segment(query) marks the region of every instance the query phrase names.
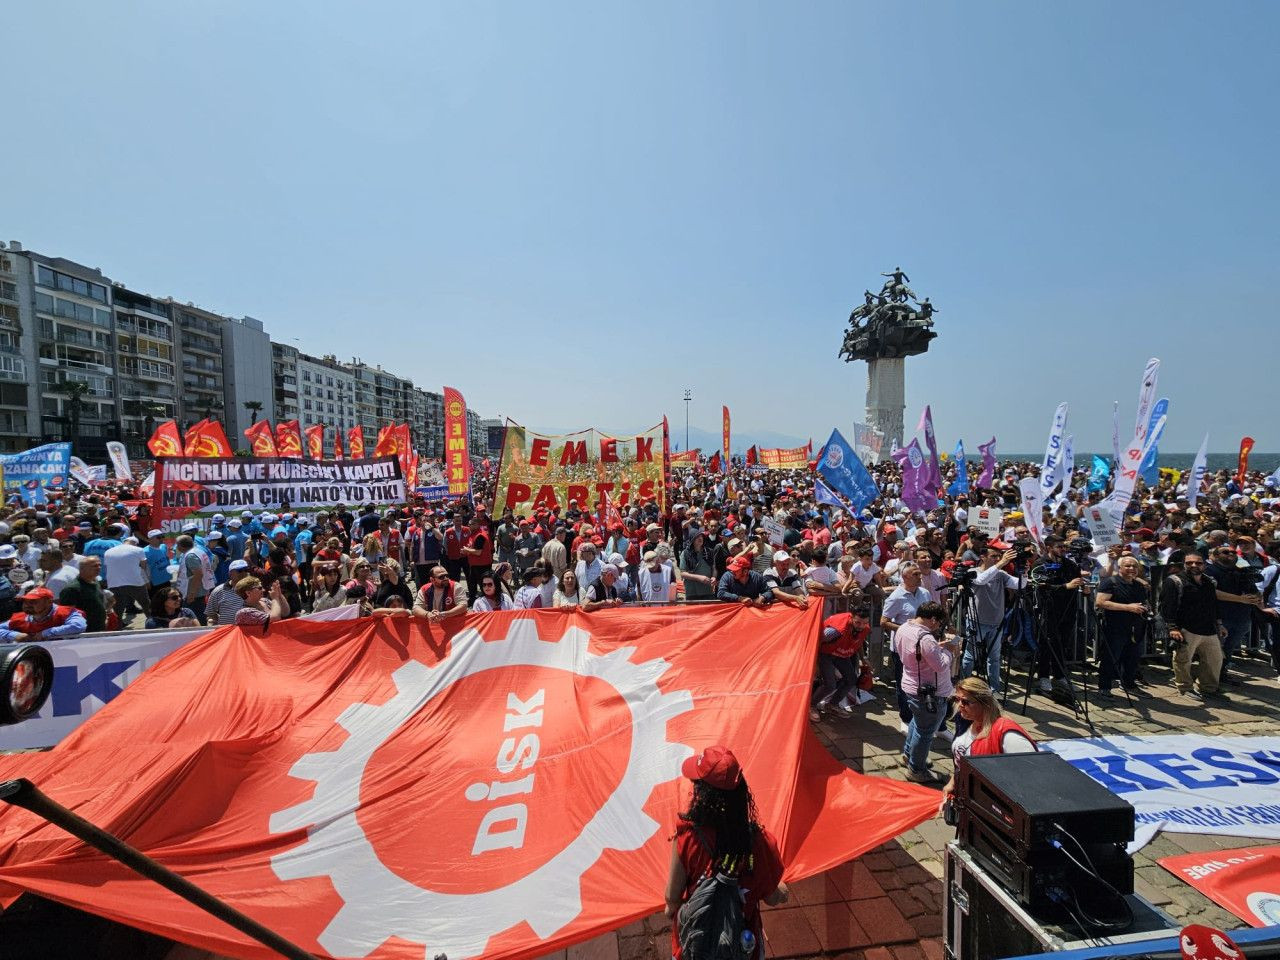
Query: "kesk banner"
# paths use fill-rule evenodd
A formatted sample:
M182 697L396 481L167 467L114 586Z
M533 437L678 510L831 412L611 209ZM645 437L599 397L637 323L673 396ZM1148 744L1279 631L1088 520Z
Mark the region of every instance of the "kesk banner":
M178 533L185 522L194 521L205 527L213 514L245 509L264 510L286 503L294 510L330 508L340 504L354 507L395 505L407 502L405 482L398 458L391 456L361 460L312 461L283 458L179 458L157 460L151 522L166 533Z
M21 453L0 457L0 466L3 470L4 491L6 500L17 493L27 505L46 503L46 491L60 492L67 490L70 465L71 443L62 442L37 446Z
M132 479L132 467L124 444L118 441L108 441L106 445L116 478L127 481Z
M1131 804L1136 811L1136 833L1130 852L1145 846L1158 830L1280 839L1280 738L1190 735L1114 736L1102 739L1054 740L1044 745Z
M468 439L465 401L459 391L450 387L444 387L445 471L451 496L467 495L470 490L471 467L468 448Z
M759 463L770 469L803 469L807 467L809 452L807 446L792 448L759 448L758 453Z
M1213 901L1256 928L1280 924L1280 847L1266 846L1199 852L1162 858L1157 863Z
M857 774L830 757L805 720L822 607L757 609L725 604L696 609L542 610L470 615L450 626L374 618L330 625L291 620L271 624L268 636L228 626L195 639L152 668L51 752L0 757L0 779L24 776L92 822L111 824L120 838L190 878L230 906L270 919L273 930L316 955L404 960L442 953L451 959L527 960L583 941L660 910L677 815L690 801L681 763L716 742L730 744L739 758L763 823L777 839L788 881L810 876L845 862L937 814L937 793L911 784ZM29 891L223 955L265 958L263 949L227 926L18 807L0 809L0 888L8 895Z
M502 459L499 468L496 500L520 514L557 506L564 509L574 500L584 510L594 511L606 492L620 508L639 500L654 499L662 512L666 510L666 489L661 452L662 436L661 423L632 438L609 437L593 429L561 436L536 434L508 420Z

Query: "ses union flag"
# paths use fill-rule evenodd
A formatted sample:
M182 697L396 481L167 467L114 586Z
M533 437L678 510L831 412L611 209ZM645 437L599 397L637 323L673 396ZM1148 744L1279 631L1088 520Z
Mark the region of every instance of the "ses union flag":
M777 836L789 879L803 878L842 863L935 815L936 791L855 773L833 759L808 728L807 709L822 610L718 605L696 609L539 610L469 615L448 626L374 617L350 623L279 622L264 633L225 626L189 643L145 673L51 752L0 757L0 778L27 777L53 798L318 956L388 958L535 958L660 910L677 813L690 802L690 784L679 775L682 761L716 742L730 745L742 763L764 824ZM19 807L0 811L0 901L27 891L224 955L265 960L274 953Z

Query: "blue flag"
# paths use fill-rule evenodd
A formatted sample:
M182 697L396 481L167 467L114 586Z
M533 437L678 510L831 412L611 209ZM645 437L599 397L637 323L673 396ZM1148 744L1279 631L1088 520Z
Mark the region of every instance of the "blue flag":
M1106 488L1110 474L1110 463L1102 457L1093 454L1091 471L1087 486L1088 493L1101 492Z
M965 453L962 440L958 440L954 454L957 472L956 479L947 489L948 495L955 497L959 493L969 494L969 482L965 457Z
M849 509L850 505L837 494L833 491L820 478L815 478L814 485L814 498L816 503L832 505L844 509Z
M825 446L823 456L816 468L817 474L836 492L849 500L857 512L880 496L880 492L875 482L851 446L836 428Z
M1162 417L1167 417L1169 402L1168 398L1160 398L1152 408L1148 428L1148 440L1150 447L1139 468L1139 474L1148 486L1154 485L1158 477L1158 443L1163 430L1163 426L1153 439L1150 434L1157 426Z

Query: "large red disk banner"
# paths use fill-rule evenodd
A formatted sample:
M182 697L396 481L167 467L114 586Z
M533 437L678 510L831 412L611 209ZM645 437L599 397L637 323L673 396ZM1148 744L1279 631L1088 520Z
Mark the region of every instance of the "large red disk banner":
M691 789L679 774L682 759L713 743L727 743L741 760L763 822L778 838L790 880L812 875L860 854L933 815L937 793L896 781L860 776L834 761L809 731L805 716L821 612L720 605L694 610L523 611L470 616L447 627L379 618L350 623L282 622L264 635L227 627L197 639L153 667L52 752L0 758L0 779L27 776L47 794L309 950L333 957L419 958L445 951L451 959L535 957L592 937L661 908L673 827ZM273 953L19 808L0 813L0 897L31 891L131 925L234 957L271 958Z

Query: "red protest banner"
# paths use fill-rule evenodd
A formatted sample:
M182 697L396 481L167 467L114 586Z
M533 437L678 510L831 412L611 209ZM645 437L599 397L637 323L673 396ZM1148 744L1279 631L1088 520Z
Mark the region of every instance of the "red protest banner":
M681 775L682 761L721 741L735 750L764 826L776 837L788 880L814 875L860 854L936 814L937 792L905 783L857 774L833 759L808 728L807 711L822 608L761 610L726 604L699 608L622 609L586 614L570 608L471 615L442 624L374 618L338 624L283 620L269 630L224 627L188 643L149 670L51 752L0 757L0 779L27 777L54 798L317 955L420 960L426 950L454 959L525 960L578 943L661 909L677 812L687 808L692 787ZM271 951L19 807L0 809L0 891L28 891L220 954L266 960Z
M1186 854L1160 859L1159 864L1209 898L1253 926L1260 927L1280 924L1280 847L1272 845Z

